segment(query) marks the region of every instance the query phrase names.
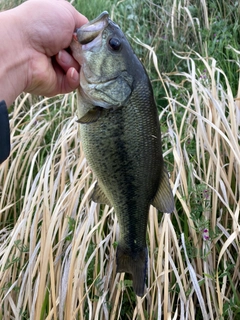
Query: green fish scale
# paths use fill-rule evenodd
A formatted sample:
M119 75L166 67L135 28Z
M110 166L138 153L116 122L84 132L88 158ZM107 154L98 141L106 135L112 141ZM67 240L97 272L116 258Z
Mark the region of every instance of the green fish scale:
M117 215L120 227L120 240L121 246L129 250L134 254L146 247L146 233L148 214L150 204L156 193L159 183L163 162L161 148L161 142L159 122L156 108L150 84L146 85L146 77L145 80L138 83L127 105L114 110L103 110L99 119L93 123L81 125L81 136L85 155L91 168L97 177L99 185L113 206Z

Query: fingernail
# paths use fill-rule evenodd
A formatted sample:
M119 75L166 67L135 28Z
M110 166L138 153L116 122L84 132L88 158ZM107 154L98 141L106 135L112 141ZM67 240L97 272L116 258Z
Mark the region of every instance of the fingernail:
M60 60L65 64L67 64L71 62L71 59L67 53L63 50L62 50L58 52L58 56L59 60Z
M72 79L76 82L79 80L79 75L75 68L72 68L71 71L70 75Z

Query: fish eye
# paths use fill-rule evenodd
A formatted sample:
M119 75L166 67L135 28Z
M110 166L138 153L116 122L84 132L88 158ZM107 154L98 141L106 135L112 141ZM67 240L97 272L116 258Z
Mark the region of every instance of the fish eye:
M119 51L119 50L121 46L121 42L116 38L110 38L109 41L109 45L111 49L115 51Z

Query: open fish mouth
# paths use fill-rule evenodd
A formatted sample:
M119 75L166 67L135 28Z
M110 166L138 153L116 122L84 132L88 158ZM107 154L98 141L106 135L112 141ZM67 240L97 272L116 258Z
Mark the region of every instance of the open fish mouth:
M74 40L79 42L81 45L81 49L84 51L93 50L93 49L98 47L101 45L102 37L102 33L103 31L107 26L109 22L109 15L107 11L103 11L98 17L84 25L81 28L77 29L75 34L74 35Z

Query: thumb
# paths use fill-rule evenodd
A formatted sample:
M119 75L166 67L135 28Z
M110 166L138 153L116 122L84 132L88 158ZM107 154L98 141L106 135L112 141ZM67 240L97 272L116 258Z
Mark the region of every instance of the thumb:
M79 87L80 83L80 76L76 69L74 67L70 67L67 72L64 81L65 79L65 85L64 83L65 88L65 92L70 92L74 90Z

